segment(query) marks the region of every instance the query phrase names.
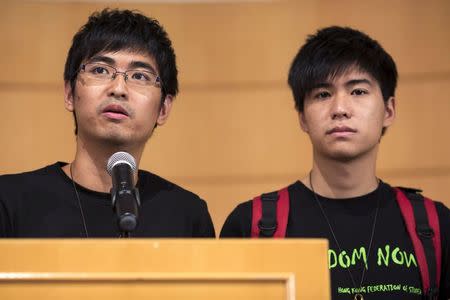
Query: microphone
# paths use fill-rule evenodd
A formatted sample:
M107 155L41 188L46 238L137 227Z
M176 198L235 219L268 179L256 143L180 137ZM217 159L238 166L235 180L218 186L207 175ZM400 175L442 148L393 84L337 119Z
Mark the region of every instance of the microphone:
M121 232L124 236L128 236L136 228L138 219L138 208L140 204L139 193L138 189L134 185L133 175L137 168L135 160L128 152L115 152L109 159L107 163L107 170L112 179L111 197L112 201L112 205L117 217L118 226Z

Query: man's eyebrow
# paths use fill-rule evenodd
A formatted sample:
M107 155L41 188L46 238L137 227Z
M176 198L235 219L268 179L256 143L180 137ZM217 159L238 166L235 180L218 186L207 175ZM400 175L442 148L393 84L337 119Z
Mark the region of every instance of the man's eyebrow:
M139 61L132 61L129 66L129 69L134 69L141 68L146 69L151 72L155 74L157 74L156 70L154 68L151 64L145 62Z
M332 87L332 84L327 82L320 82L318 83L313 85L311 89L312 90L322 88L328 88Z
M95 56L90 59L89 60L90 63L96 62L100 62L105 63L110 65L114 65L115 64L115 60L109 57L105 56L97 55L99 56Z
M373 85L371 81L367 79L354 79L347 81L345 84L346 87L350 87L359 84L369 84L367 85L371 86Z

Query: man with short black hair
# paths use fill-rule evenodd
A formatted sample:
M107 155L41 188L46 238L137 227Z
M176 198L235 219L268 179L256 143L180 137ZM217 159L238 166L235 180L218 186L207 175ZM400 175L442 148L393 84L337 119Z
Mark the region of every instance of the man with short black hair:
M376 162L380 140L395 118L395 90L397 82L397 68L390 55L374 40L362 32L350 28L328 27L309 37L294 59L290 69L288 82L292 90L302 130L309 136L313 149L313 165L308 175L302 179L277 192L266 194L238 205L226 220L221 232L221 237L295 237L328 238L330 247L328 260L331 277L333 299L421 299L425 295L433 297L439 292L439 299L448 299L450 295L449 253L450 233L450 211L442 203L430 201L424 206L435 207L437 212L435 221L439 223L440 233L435 231L437 237L433 237L433 243L440 238L441 246L436 249L432 247L431 255L441 254L441 264L432 270L429 264L430 276L440 273L440 290L423 290L419 265L422 261L417 254L410 235L397 199L399 191L376 177ZM284 231L279 235L281 227ZM266 221L274 218L273 222Z
M170 113L173 101L178 92L177 70L174 50L167 34L158 21L134 11L105 9L90 16L88 21L75 35L67 57L64 74L65 86L65 108L75 116L76 152L74 160L69 164L60 162L35 171L13 175L0 176L0 236L7 237L117 237L120 233L112 207L110 191L112 186L112 180L106 169L107 160L116 152L123 151L131 155L138 166L146 143L152 134L155 127L165 123ZM214 228L205 202L196 195L150 172L140 170L135 172L132 179L137 187L140 205L137 227L130 234L137 237L215 237Z

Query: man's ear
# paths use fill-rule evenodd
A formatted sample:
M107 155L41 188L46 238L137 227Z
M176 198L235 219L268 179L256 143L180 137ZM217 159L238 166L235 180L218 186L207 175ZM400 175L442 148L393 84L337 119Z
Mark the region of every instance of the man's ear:
M64 87L64 105L66 109L67 110L71 112L75 111L74 110L74 94L71 85L69 81L66 81Z
M156 123L159 126L164 125L167 120L169 116L172 106L174 97L171 95L169 94L165 96L164 100L161 104L161 105L158 117Z
M299 112L298 115L299 119L299 123L302 130L306 133L310 132L309 131L308 126L306 121L304 112Z
M383 127L386 128L387 128L392 125L395 119L396 115L395 99L394 97L390 97L385 103L385 110L383 123Z

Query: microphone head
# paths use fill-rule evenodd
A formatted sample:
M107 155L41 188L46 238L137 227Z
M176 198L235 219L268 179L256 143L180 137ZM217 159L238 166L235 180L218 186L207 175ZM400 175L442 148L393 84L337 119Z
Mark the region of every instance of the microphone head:
M128 164L131 168L134 173L137 169L135 159L134 160L133 156L126 152L121 151L115 153L108 159L107 166L107 170L110 175L112 175L112 171L114 167L115 166L119 164Z

